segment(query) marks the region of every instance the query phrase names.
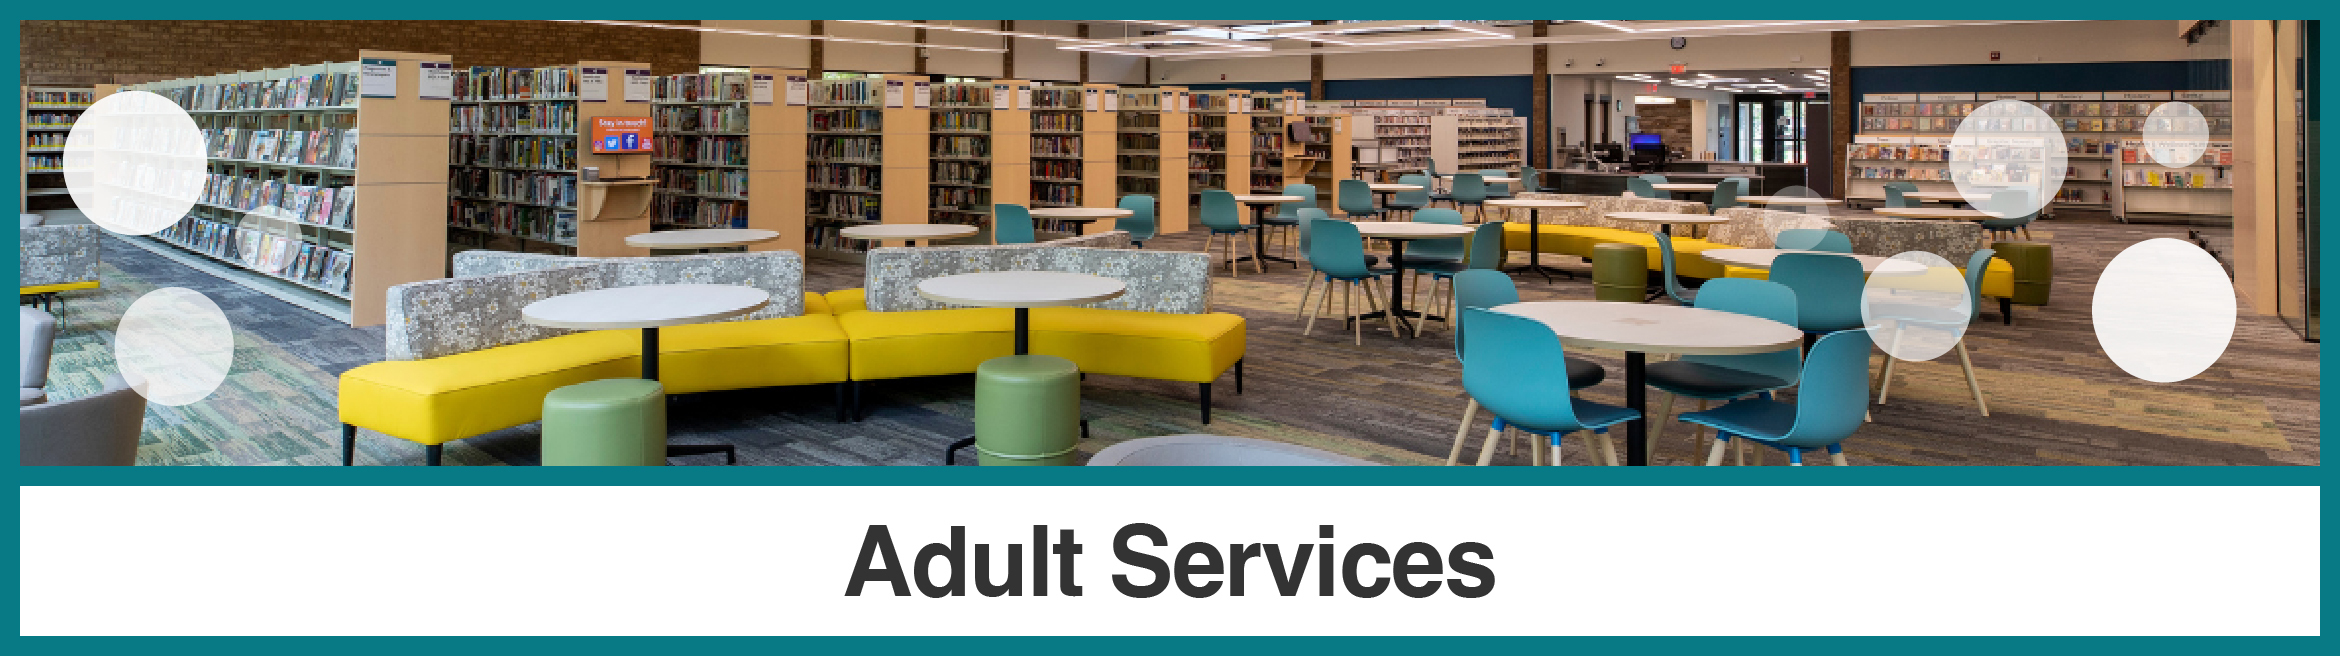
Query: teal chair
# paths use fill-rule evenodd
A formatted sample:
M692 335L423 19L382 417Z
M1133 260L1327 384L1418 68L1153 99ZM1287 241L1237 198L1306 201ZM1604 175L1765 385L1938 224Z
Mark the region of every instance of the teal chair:
M1461 260L1447 263L1416 265L1408 265L1417 274L1414 287L1417 297L1420 291L1419 275L1426 273L1432 277L1431 296L1433 306L1441 308L1438 313L1451 335L1454 307L1453 277L1463 271L1474 270L1498 271L1506 254L1503 249L1504 223L1481 223L1468 238L1467 256ZM1430 321L1426 318L1415 325L1415 333L1418 338ZM1441 282L1446 283L1447 292L1442 306L1438 291Z
M1552 193L1558 192L1557 188L1547 188L1542 185L1541 172L1531 167L1522 167L1520 171L1521 190L1529 192Z
M1238 244L1254 246L1253 261L1256 272L1262 272L1255 244L1245 237L1260 226L1242 223L1240 208L1232 193L1224 190L1202 190L1200 194L1201 204L1198 219L1211 232L1206 240L1205 253L1210 251L1212 241L1226 238L1225 255L1231 276L1238 276L1235 251Z
M1775 239L1775 248L1781 249L1817 251L1837 253L1852 253L1852 247L1848 236L1840 232L1824 229L1789 229L1781 231Z
M1368 217L1380 220L1384 210L1375 206L1375 198L1368 182L1361 180L1348 179L1339 181L1336 186L1338 207L1350 221ZM1302 252L1307 248L1302 245Z
M1031 244L1036 242L1036 231L1033 219L1026 206L1018 204L995 204L993 232L995 244Z
M1716 185L1715 190L1711 195L1710 204L1710 214L1725 208L1742 207L1745 203L1738 201L1738 197L1746 194L1750 184L1746 178L1734 177L1725 179Z
M1492 443L1508 429L1549 437L1552 464L1558 464L1563 434L1589 430L1605 435L1608 428L1641 417L1640 413L1628 408L1592 402L1571 396L1571 380L1567 373L1565 349L1552 330L1538 321L1484 309L1464 309L1462 322L1463 380L1466 393L1494 415L1487 438ZM1609 449L1609 460L1614 463L1614 449Z
M1286 240L1283 244L1286 253L1290 254L1292 234L1297 232L1297 228L1300 222L1299 210L1306 208L1318 208L1318 198L1315 186L1310 184L1288 184L1283 188L1282 195L1301 197L1303 201L1280 204L1275 214L1262 220L1260 229L1273 231L1268 237L1270 242L1274 242L1280 234ZM1297 267L1296 261L1292 266Z
M1441 177L1435 165L1435 159L1425 158L1424 176L1433 183ZM1452 200L1449 192L1437 192L1435 186L1431 186L1432 192L1429 199L1432 202L1444 202Z
M1510 183L1486 182L1484 199L1508 199L1513 197ZM1497 169L1486 169L1478 172L1482 177L1482 179L1496 177L1505 177L1507 172Z
M1406 175L1400 177L1399 183L1418 186L1418 190L1396 192L1386 204L1386 210L1390 212L1402 211L1411 213L1429 206L1434 199L1430 191L1433 186L1432 178L1425 175Z
M1864 327L1861 306L1866 280L1861 263L1855 258L1815 253L1784 253L1775 258L1768 277L1770 281L1785 285L1794 291L1797 302L1797 325L1808 337Z
M2029 240L2028 225L2036 219L2039 213L2036 209L2026 214L1998 219L1980 221L1979 225L1986 230L1986 239L1996 240L2002 232L2011 240L2020 230L2023 238ZM2012 207L2021 206L2029 201L2029 191L2012 189L1993 192L1991 207Z
M1155 213L1156 200L1150 195L1127 195L1120 199L1117 206L1122 209L1131 210L1133 215L1116 220L1116 228L1128 233L1132 244L1142 249L1143 243L1156 237L1159 229Z
M1304 208L1299 212L1301 219L1298 229L1300 252L1304 255L1312 253L1312 229L1317 219L1330 219L1329 215L1321 209L1313 208ZM1296 318L1305 318L1308 311L1310 297L1316 281L1321 276L1311 273L1305 287L1303 296L1296 312ZM1364 255L1368 267L1377 267L1382 262L1378 256L1369 253Z
M1920 203L1913 199L1906 198L1903 194L1919 191L1915 183L1903 181L1889 181L1882 184L1885 195L1886 207L1897 208L1915 207Z
M1313 270L1325 276L1328 285L1326 294L1318 300L1319 307L1310 310L1303 334L1309 335L1318 316L1331 305L1335 283L1346 283L1341 310L1355 330L1355 343L1362 346L1362 328L1365 321L1358 320L1360 313L1354 312L1354 300L1362 290L1369 310L1380 312L1379 301L1381 294L1373 283L1389 271L1372 269L1368 264L1363 249L1363 237L1355 226L1347 222L1329 219L1312 219L1309 260ZM1383 317L1393 337L1402 336L1394 317L1383 311Z
M1671 198L1668 192L1655 189L1650 178L1657 178L1657 182L1663 182L1663 176L1644 175L1627 178L1628 191L1634 194L1638 198L1666 200Z
M1473 267L1453 274L1449 314L1460 309L1485 309L1520 302L1515 281L1508 275L1494 269ZM1571 392L1591 387L1605 380L1605 370L1600 365L1574 357L1567 357L1566 368ZM1466 407L1466 413L1458 429L1446 464L1452 466L1457 463L1464 442L1479 410L1479 402L1471 397ZM1491 459L1494 443L1490 442L1483 446L1479 464L1486 465ZM1455 337L1455 353L1459 361L1462 356L1462 341L1460 333L1453 333ZM1604 451L1613 463L1614 449L1604 443ZM1454 317L1453 321L1459 326L1462 318ZM1601 441L1607 442L1605 434Z
M1698 401L1698 410L1705 411L1709 402L1729 400L1795 385L1800 365L1798 349L1790 348L1768 353L1737 355L1688 355L1674 360L1649 363L1645 368L1645 383L1666 393L1648 439L1652 454L1661 444L1660 439L1677 397L1687 397ZM1727 278L1710 281L1702 289L1696 307L1763 318L1791 325L1797 320L1797 295L1785 285L1764 280ZM1702 436L1693 434L1691 458L1702 452Z
M1803 363L1795 400L1791 403L1764 398L1740 399L1714 409L1681 415L1681 421L1716 429L1718 439L1706 463L1718 466L1731 439L1742 439L1788 453L1791 466L1801 466L1804 450L1826 449L1835 465L1847 465L1841 443L1854 435L1864 422L1868 397L1868 355L1873 343L1865 330L1847 330L1820 337Z
M1477 207L1479 220L1484 221L1484 208L1483 203L1486 198L1486 184L1481 175L1473 173L1458 173L1453 176L1447 200L1458 209L1464 206Z
M1459 237L1447 239L1430 239L1414 240L1408 243L1404 260L1406 267L1433 266L1462 262L1467 255L1466 238ZM1463 219L1459 211L1443 208L1431 208L1418 212L1414 218L1414 222L1448 225L1463 225Z
M1982 306L1979 291L1982 278L1996 252L1991 249L1980 249L1971 256L1965 270L1965 283L1970 294L1970 311L1963 317L1952 316L1942 317L1941 323L1970 323L1977 317ZM1961 333L1955 349L1958 353L1972 395L1982 416L1989 416L1986 401L1980 387ZM1888 350L1888 357L1881 372L1876 401L1880 405L1886 404L1896 359Z
M1651 233L1661 253L1661 273L1663 293L1681 305L1693 305L1693 296L1690 291L1680 285L1675 273L1675 255L1669 233Z

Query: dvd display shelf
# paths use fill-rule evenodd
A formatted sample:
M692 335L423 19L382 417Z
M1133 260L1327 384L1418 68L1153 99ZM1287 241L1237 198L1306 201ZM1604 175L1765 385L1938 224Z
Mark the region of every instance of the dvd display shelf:
M1444 168L1450 166L1456 171L1472 171L1490 169L1515 171L1524 164L1527 146L1526 118L1511 116L1508 108L1447 108L1431 118L1431 156Z
M2120 142L2112 166L2113 185L2111 190L2115 217L2125 222L2174 220L2181 222L2224 225L2232 223L2235 150L2232 140L2212 139L2199 157L2186 166L2165 166L2155 161L2147 150L2147 142L2141 139L2125 139Z
M993 204L1003 202L1021 204L1030 187L1026 184L998 184L1002 181L1022 182L1030 177L1029 109L1017 107L1018 88L1029 90L1028 81L951 78L934 87L929 136L929 222L970 225L977 228L976 234L964 240L968 243L990 243Z
M850 226L881 223L929 223L930 159L930 114L935 92L928 76L827 72L822 79L809 81L810 106L806 113L807 149L805 186L806 240L808 256L857 263L872 244L842 237L841 231ZM912 192L888 194L889 189Z
M295 304L328 307L328 314L360 327L384 322L388 287L440 277L445 274L446 232L438 220L437 199L446 195L447 174L436 161L447 140L449 56L366 50L356 60L153 82L119 88L150 92L185 111L203 133L207 173L191 209L176 224L147 238L227 265L231 280L271 295L288 286L321 295Z
M1144 195L1154 198L1156 227L1159 234L1182 232L1189 228L1187 203L1182 200L1189 195L1190 177L1183 169L1189 162L1189 137L1186 107L1188 90L1182 87L1121 88L1116 128L1116 196Z
M694 74L669 75L655 79L652 97L653 186L650 219L652 229L754 228L777 231L783 238L746 247L749 251L803 250L805 200L805 136L809 88L804 72L796 69L709 66Z
M2026 102L2040 109L2063 136L2067 159L2065 182L2049 208L2119 212L2116 198L2114 162L2122 140L2141 137L2154 109L2170 101L2186 102L2200 112L2213 140L2232 133L2232 105L2229 91L2095 91L2087 92L2024 92L1865 94L1856 117L1859 129L1846 172L1847 199L1882 201L1882 183L1889 180L1910 180L1924 191L1953 191L1940 157L1910 159L1897 150L1864 150L1864 145L1915 146L1946 146L1963 120L1981 107L2000 100Z
M96 88L38 87L23 87L19 90L24 101L22 116L25 158L20 169L20 208L29 211L35 208L35 199L42 200L39 204L51 208L71 205L71 198L62 176L63 151L68 134L80 115L97 100Z

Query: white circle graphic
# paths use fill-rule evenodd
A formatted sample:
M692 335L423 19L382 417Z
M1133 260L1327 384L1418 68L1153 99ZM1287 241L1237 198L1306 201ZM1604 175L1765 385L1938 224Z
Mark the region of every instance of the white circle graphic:
M2142 138L2147 154L2153 162L2165 167L2180 168L2194 165L2207 149L2209 137L2209 124L2199 109L2185 102L2170 102L2156 106L2149 114L2144 124Z
M1772 202L1766 208L1784 210L1819 216L1826 216L1831 213L1829 205L1822 203L1817 203L1806 206L1796 206L1791 203L1779 202ZM1799 185L1795 185L1780 190L1773 195L1779 197L1788 197L1824 199L1824 196L1807 187Z
M1864 323L1874 343L1892 356L1906 361L1929 361L1941 356L1957 345L1974 315L1973 292L1958 268L1940 256L1928 252L1914 251L1895 255L1872 274L1864 286L1861 306Z
M206 139L188 113L165 97L146 91L125 91L98 100L74 124L67 138L63 160L64 176L75 204L93 223L122 235L150 235L173 225L184 217L202 193L206 178Z
M2150 382L2178 382L2194 377L2215 363L2229 344L2237 321L2237 303L2229 276L2213 256L2194 245L2177 239L2157 238L2131 245L2108 264L2097 283L2092 303L2092 322L2097 339L2108 357L2129 374Z
M2044 208L2061 188L2067 168L2067 147L2057 123L2036 105L2016 100L1998 100L1979 107L1961 120L1949 144L1950 174L1962 198L1973 208L2010 218L2030 215Z
M137 299L124 313L118 325L114 349L117 364L126 383L151 402L168 406L183 406L203 400L217 389L232 366L234 343L232 326L217 305L202 293L174 287L154 290Z

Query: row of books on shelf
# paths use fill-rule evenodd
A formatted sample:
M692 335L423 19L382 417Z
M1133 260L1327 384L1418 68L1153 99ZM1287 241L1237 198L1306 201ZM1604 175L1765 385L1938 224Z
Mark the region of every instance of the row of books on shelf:
M1121 178L1119 185L1119 191L1120 195L1137 194L1158 195L1161 190L1161 182L1159 178Z
M1116 157L1116 170L1127 172L1131 171L1148 172L1158 171L1161 167L1161 159L1159 155L1120 155Z
M1161 149L1162 137L1158 134L1123 134L1117 136L1117 147L1121 150L1138 150L1151 151Z
M932 182L936 184L952 184L973 185L988 184L990 180L989 166L981 163L958 161L934 161L931 166L930 175Z
M94 91L61 90L28 90L26 97L27 103L36 107L43 105L86 105L94 103L95 99Z
M657 106L653 110L653 133L665 131L745 133L749 130L749 110L746 106L730 105L713 105L679 106Z
M933 138L933 147L931 155L937 157L990 157L990 139L982 137L956 136L943 136Z
M993 97L993 89L991 83L971 83L967 84L946 84L932 87L932 101L935 107L965 107L988 108L992 107Z
M62 169L63 156L59 154L29 154L25 161L26 170L31 171L54 171Z
M2209 144L2204 148L2200 157L2197 161L2197 165L2231 165L2235 163L2235 150L2231 142L2222 141ZM2143 141L2126 141L2119 159L2125 164L2150 164L2154 163L2149 150L2153 142Z
M988 189L968 187L935 187L930 190L929 207L935 209L943 209L963 211L984 211L989 209L991 195Z
M1188 120L1190 130L1224 130L1227 126L1227 117L1222 115L1190 114Z
M679 191L700 194L709 194L743 198L749 195L749 176L746 171L714 169L665 169L656 172L656 185L660 190Z
M356 129L292 130L220 128L204 130L208 157L216 159L238 159L252 161L350 168L356 166L359 135Z
M2094 189L2070 187L2065 187L2058 190L2052 201L2056 203L2093 205L2098 204L2105 204L2110 202L2109 191L2105 189Z
M35 108L34 113L28 114L26 118L26 128L49 128L72 127L81 113L76 112L60 112L54 111L42 112Z
M1152 113L1122 113L1117 121L1117 126L1122 129L1157 129L1161 127L1161 115Z
M881 79L862 77L818 80L812 84L811 101L817 104L844 105L878 105L878 93L883 83Z
M745 166L748 162L748 143L744 137L685 135L659 135L653 137L653 157L658 160L687 161L699 164Z
M1082 163L1072 160L1040 160L1031 163L1032 175L1037 178L1067 179L1076 180L1082 176Z
M1226 140L1224 134L1192 134L1189 138L1188 147L1190 151L1224 151Z
M989 131L991 125L990 114L985 112L961 111L938 111L931 114L931 129L938 131Z
M883 124L883 111L871 109L815 109L807 112L809 128L814 131L862 131L875 132L880 130Z
M1962 130L1994 132L2043 132L2051 128L2066 132L2141 132L2148 129L2173 130L2189 125L2202 128L2212 134L2226 134L2232 131L2232 118L2215 117L2198 120L2186 119L2115 118L2111 119L2067 118L1911 118L1865 117L1859 120L1861 131L1885 131L1950 133Z
M354 226L353 217L356 191L355 187L292 184L280 179L262 179L221 174L208 174L199 199L202 203L306 223L348 229Z
M1071 184L1044 182L1034 182L1031 191L1031 198L1034 206L1062 207L1077 206L1080 202L1080 187L1076 184Z
M456 133L517 133L574 135L578 133L579 122L577 105L573 102L529 102L525 103L496 103L480 105L456 105L451 107L449 131Z
M1084 104L1084 90L1076 88L1040 88L1032 91L1032 107L1038 109L1081 109Z
M1083 124L1080 114L1072 113L1041 113L1032 115L1032 129L1036 131L1079 131L1083 129Z
M356 256L352 252L236 224L189 216L156 235L165 240L225 260L236 262L248 268L295 281L342 295L349 294L350 274Z
M523 168L552 171L574 171L577 167L577 140L573 138L532 136L519 137L507 136L498 137L461 135L450 138L450 162L456 165Z
M1930 181L1948 181L1952 179L1946 167L1857 167L1855 177L1862 179Z
M455 89L455 101L550 99L555 100L577 100L579 85L578 75L573 67L559 66L534 68L474 66L453 71L453 85Z
M873 167L830 164L822 164L809 167L807 181L809 185L826 188L821 190L879 191L882 178L880 170Z
M653 79L653 99L660 101L702 102L707 101L747 101L751 99L751 75L745 72L714 72L708 73L667 75Z
M472 201L463 199L450 199L449 226L516 237L543 242L574 245L577 238L577 212L572 210L526 205Z
M808 215L830 219L865 221L881 220L879 197L870 195L846 194L808 194Z
M1033 136L1031 154L1034 156L1081 157L1081 136Z
M488 199L553 207L573 207L578 204L577 176L559 173L528 172L493 169L450 169L448 187L451 194L474 199Z
M2122 185L2130 187L2200 188L2228 189L2233 187L2232 171L2228 169L2207 171L2159 170L2123 169L2122 174Z
M654 200L651 217L657 223L703 228L747 228L747 205L744 201L675 195L662 195Z
M2122 116L2148 116L2163 103L2153 102L2051 102L2034 103L2051 116L2066 117ZM2186 103L2192 106L2200 113L2206 116L2231 116L2231 102L2215 101L2200 102L2190 101Z
M306 75L259 81L220 83L201 83L164 89L154 92L191 111L262 109L294 109L356 106L359 96L359 75L352 71Z
M1883 116L1901 117L1906 116L1939 116L1962 117L1972 113L1979 104L1972 102L1950 102L1946 103L1861 103L1860 108L1860 117Z
M67 141L67 133L61 132L30 133L26 138L26 146L30 148L61 148L65 146Z
M841 136L815 136L810 140L808 151L812 158L824 160L847 160L867 162L876 162L882 159L882 149L880 140L875 137Z
M847 238L840 233L846 226L828 225L813 225L806 228L806 243L809 249L857 253L869 251L876 242Z

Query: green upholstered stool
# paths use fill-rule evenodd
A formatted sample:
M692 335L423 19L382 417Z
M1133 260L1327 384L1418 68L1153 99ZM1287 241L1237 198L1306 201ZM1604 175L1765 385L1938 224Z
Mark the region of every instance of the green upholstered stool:
M1601 243L1593 247L1593 275L1597 301L1642 302L1647 298L1647 284L1649 277L1646 249L1639 245L1619 243Z
M1069 359L1046 355L1017 355L994 358L977 366L975 389L975 440L981 466L1061 466L1074 464L1074 453L1080 430L1080 371Z
M666 396L659 381L640 379L609 379L576 384L557 389L548 394L543 405L541 453L544 466L662 466L666 464Z

